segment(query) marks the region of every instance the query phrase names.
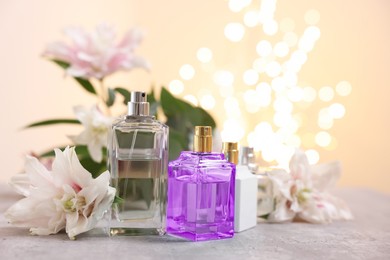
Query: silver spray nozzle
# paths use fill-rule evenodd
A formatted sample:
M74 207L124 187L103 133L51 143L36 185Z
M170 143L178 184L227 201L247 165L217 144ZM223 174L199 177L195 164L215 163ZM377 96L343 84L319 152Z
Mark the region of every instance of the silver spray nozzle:
M132 91L134 92L131 92L130 102L128 102L128 115L133 116L148 116L149 114L149 104L147 101L147 94L144 92L136 91Z

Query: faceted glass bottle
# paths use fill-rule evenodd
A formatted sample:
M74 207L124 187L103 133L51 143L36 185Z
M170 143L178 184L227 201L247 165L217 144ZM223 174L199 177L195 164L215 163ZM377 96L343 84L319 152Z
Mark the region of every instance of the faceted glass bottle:
M267 173L273 171L278 171L281 169L263 168L259 167L256 172L256 176L258 180L258 217L262 218L266 218L274 209L274 205L273 190L272 183Z
M257 199L257 215L260 219L265 217L269 214L274 210L274 201L272 189L272 184L267 174L270 169L268 168L264 168L260 167L256 164L256 160L253 147L242 147L240 155L240 164L247 166L257 179L258 186Z
M227 161L222 153L211 152L211 127L196 127L194 139L194 151L183 151L180 155L178 159L170 162L168 168L168 194L167 217L167 233L176 236L195 241L222 239L233 237L234 231L235 165Z
M108 150L110 161L109 167L111 174L111 185L117 189L117 195L123 200L113 205L110 226L110 231L111 235L152 235L157 234L161 235L165 233L166 179L166 172L168 157L168 127L156 120L153 116L149 116L149 103L146 102L146 94L143 92L132 92L129 104L129 114L124 118L114 123L111 130Z

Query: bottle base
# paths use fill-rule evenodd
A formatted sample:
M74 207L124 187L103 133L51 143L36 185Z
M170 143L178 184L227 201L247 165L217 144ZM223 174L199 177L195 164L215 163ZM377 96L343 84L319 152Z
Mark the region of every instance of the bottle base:
M148 228L111 228L110 231L110 236L138 236L153 235L157 235L161 236L165 234L165 230L164 229Z
M219 240L224 239L232 238L234 236L234 232L228 233L208 233L198 234L190 232L185 232L169 230L167 232L168 235L196 242L199 241Z
M167 227L167 234L177 237L183 238L192 241L199 241L216 240L232 238L234 234L233 222L228 222L221 224L215 225L217 224L211 224L189 223L179 223L169 219Z

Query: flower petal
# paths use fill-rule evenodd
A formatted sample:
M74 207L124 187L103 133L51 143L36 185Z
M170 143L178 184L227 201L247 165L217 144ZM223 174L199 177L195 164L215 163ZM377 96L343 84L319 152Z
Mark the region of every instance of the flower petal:
M29 177L30 181L32 185L37 187L42 186L49 185L53 183L53 179L50 173L44 165L40 163L38 159L35 157L30 156L26 156L25 170Z
M61 187L65 184L72 186L72 182L70 174L71 168L70 169L69 159L67 155L69 151L69 147L66 147L63 152L59 149L54 149L55 153L55 158L53 162L52 174L57 186Z
M54 42L56 43L49 44L43 54L44 56L48 56L57 59L67 62L71 62L73 59L73 53L71 49L66 44L59 42Z
M334 187L336 183L339 179L341 175L341 164L338 160L333 162L324 164L315 165L311 165L310 168L312 175L313 188L317 190L322 192L330 188Z
M142 30L135 28L136 29L129 30L125 35L122 40L117 46L119 48L127 48L131 50L132 51L139 45L142 40L144 36L144 34L142 31Z
M267 174L271 181L273 186L273 190L274 196L283 196L288 199L292 200L291 196L291 192L292 180L291 175L284 170L273 170L269 172L267 172Z
M343 201L329 194L316 192L312 195L311 199L308 200L304 203L302 211L297 215L306 221L313 223L329 223L335 220L349 220L353 219L352 213Z
M101 162L103 158L103 156L102 147L103 147L101 143L100 143L95 140L93 140L88 144L88 148L89 154L90 154L92 159L96 162Z
M68 27L64 29L65 36L66 35L73 40L73 43L79 48L87 48L89 43L89 36L85 33L83 29L76 27Z
M7 210L4 215L8 220L12 224L16 226L23 227L39 227L49 229L51 233L55 233L56 229L48 226L48 224L53 216L56 216L57 212L55 204L51 198L49 198L46 200L38 200L34 198L29 197L21 200L16 203ZM61 227L61 222L57 224Z
M82 106L74 106L73 109L74 114L75 114L77 119L83 124L89 124L88 115L89 114L86 108Z
M12 177L9 183L13 188L16 192L24 196L28 196L30 193L29 188L30 190L30 180L28 175L24 173L20 174L17 174Z
M296 213L290 210L287 205L287 199L285 198L281 198L276 204L275 210L268 215L267 221L272 222L281 222L292 221L296 214Z
M101 174L95 179L93 179L88 187L84 187L83 190L81 190L79 194L80 196L84 196L86 201L86 206L88 206L94 203L99 204L106 194L109 186L109 180L110 176L108 171L106 171Z
M85 209L81 215L79 211L76 217L74 214L67 215L67 224L66 229L69 237L74 237L81 233L88 231L94 228L97 224L103 217L104 214L109 208L112 204L115 196L116 190L109 186L109 173L110 172L106 171L93 181L90 186L83 188L77 195L84 197L86 202ZM88 211L92 208L91 212Z
M128 66L128 69L137 68L143 68L147 70L148 71L150 71L151 67L150 63L148 62L143 58L138 56L134 56L131 60L131 61Z
M79 187L83 187L88 186L93 179L91 173L86 170L81 164L78 158L74 147L71 147L67 152L67 157L68 155L71 170L70 171L70 175L72 182L72 183L76 183Z
M72 77L79 77L87 79L90 77L89 73L89 69L88 67L84 67L73 64L66 70L66 74Z

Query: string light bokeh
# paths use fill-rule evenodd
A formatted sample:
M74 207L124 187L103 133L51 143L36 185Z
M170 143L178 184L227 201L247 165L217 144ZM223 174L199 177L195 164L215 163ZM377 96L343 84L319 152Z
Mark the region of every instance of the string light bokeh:
M352 86L348 81L342 80L334 86L312 86L299 78L299 72L308 60L308 54L314 49L316 42L321 38L321 31L318 25L320 18L319 10L312 9L308 10L304 13L305 29L300 35L295 30L295 22L292 18L275 19L276 5L277 0L262 0L259 5L259 1L243 0L230 0L227 5L231 11L240 15L242 20L227 23L222 29L227 41L237 44L244 44L244 38L253 33L253 28L257 28L256 33L263 37L252 47L255 52L249 64L240 64L235 67L219 64L212 49L206 46L201 46L194 54L199 64L183 64L178 70L178 78L172 80L169 84L169 90L174 94L211 112L224 110L224 114L213 114L224 123L220 126L223 141L237 141L244 145L250 146L260 153L263 161L283 167L287 167L289 161L296 148L301 147L305 149L310 163L314 164L319 161L321 149L334 150L337 146L337 139L329 131L337 120L342 119L346 112L345 106L341 103L339 97L344 98L351 94ZM195 77L202 77L203 84L190 94L186 91L186 87L191 85L191 81ZM315 118L309 118L306 112L312 108L315 102L322 104ZM316 128L308 127L307 122L312 120L316 121ZM253 121L257 123L252 127Z

